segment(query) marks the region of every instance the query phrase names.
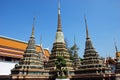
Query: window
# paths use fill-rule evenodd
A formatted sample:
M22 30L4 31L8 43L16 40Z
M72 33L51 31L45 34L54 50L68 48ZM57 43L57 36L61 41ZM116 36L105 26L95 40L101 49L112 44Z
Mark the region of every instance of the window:
M12 58L10 57L5 57L5 61L12 61Z

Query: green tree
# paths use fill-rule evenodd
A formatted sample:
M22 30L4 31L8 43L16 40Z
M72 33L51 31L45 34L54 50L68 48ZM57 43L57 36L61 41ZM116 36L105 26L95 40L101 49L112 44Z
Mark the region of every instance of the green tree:
M69 40L65 39L66 47L70 56L70 60L74 61L72 60L74 60L74 55L75 51L78 51L79 49L75 41L74 44L74 45L69 47L68 41ZM84 59L80 58L80 62L81 61Z
M63 56L58 56L56 61L55 62L56 68L58 71L60 76L64 75L63 74L63 71L62 67L65 67L66 65L66 61Z

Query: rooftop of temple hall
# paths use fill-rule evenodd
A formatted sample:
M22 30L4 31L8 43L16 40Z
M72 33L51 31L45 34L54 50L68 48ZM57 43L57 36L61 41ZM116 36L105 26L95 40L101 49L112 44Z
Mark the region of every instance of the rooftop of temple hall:
M0 36L0 47L1 53L0 51L0 56L5 56L17 58L22 58L22 56L26 48L28 43L27 42L15 39L3 36ZM45 56L49 58L50 53L49 50L43 48L45 53ZM36 50L37 52L41 52L42 51L42 47L40 45L36 45ZM6 54L2 54L6 51L8 52ZM10 54L11 53L13 54Z

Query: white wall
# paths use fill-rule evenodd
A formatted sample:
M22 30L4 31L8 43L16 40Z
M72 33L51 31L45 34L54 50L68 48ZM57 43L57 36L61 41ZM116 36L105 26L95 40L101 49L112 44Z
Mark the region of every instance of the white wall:
M16 63L8 62L0 62L0 75L9 75L11 73L11 69L13 69Z

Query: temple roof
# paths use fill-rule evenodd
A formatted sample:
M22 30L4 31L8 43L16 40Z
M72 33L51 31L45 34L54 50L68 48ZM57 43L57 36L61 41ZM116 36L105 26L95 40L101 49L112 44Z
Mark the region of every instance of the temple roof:
M44 50L46 57L49 57L50 53L48 49L44 49Z
M10 38L4 36L0 36L0 48L4 47L7 48L12 49L14 50L5 50L10 52L11 51L12 51L12 54L13 52L15 57L15 54L19 54L22 55L24 52L28 44L27 42L22 41ZM37 52L41 52L41 46L40 45L36 45L36 50ZM44 54L49 57L50 53L48 50L47 52L45 48L46 53ZM1 51L0 54L1 56ZM9 53L8 55L10 55ZM4 49L2 49L2 50L3 50ZM6 55L7 57L7 54ZM17 56L16 55L16 57L17 57ZM0 49L0 50L1 50L1 49Z

